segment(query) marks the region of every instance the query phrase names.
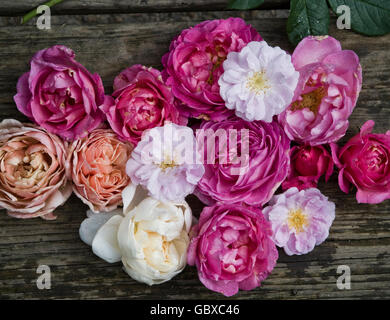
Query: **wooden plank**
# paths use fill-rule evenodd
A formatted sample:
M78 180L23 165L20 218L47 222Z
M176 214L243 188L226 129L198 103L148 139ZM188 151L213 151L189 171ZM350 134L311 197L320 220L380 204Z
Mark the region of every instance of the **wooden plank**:
M170 40L184 28L206 19L225 18L232 15L240 16L253 25L271 45L278 45L291 52L294 48L288 44L285 28L288 10L272 11L228 12L205 12L72 16L54 16L52 30L44 32L34 28L32 22L26 26L18 25L18 19L11 17L0 18L0 56L2 63L0 67L0 119L13 116L24 121L25 117L18 113L12 101L18 76L27 70L30 57L37 50L59 43L67 45L76 51L78 60L90 70L101 73L107 92L111 92L111 86L114 76L122 69L136 62L161 68L160 58L167 50ZM223 297L204 288L197 278L195 267L187 267L185 271L166 284L151 287L135 282L122 271L120 264L110 265L97 258L78 236L78 228L85 215L86 207L74 195L66 204L57 210L59 218L55 221L13 219L0 212L0 298L68 298L97 299L131 298L202 299ZM320 185L320 189L336 203L337 209L336 218L327 241L308 255L287 257L280 249L280 258L274 271L261 288L248 292L240 292L235 298L259 299L356 298L390 298L390 200L378 205L357 204L353 194L346 195L338 189L336 174L329 183ZM377 124L375 131L382 132L390 128L390 55L390 35L377 38L364 37L349 31L336 30L333 19L330 34L341 40L343 48L355 50L361 59L364 78L363 89L357 106L351 118L349 132L343 141L357 133L360 125L368 119L374 119ZM37 278L36 269L40 263L50 265L53 273L52 290L38 290L35 283ZM338 265L349 265L352 273L351 290L338 290L336 286ZM202 205L193 195L188 199L195 215L200 213Z
M60 14L64 13L73 14L106 13L124 13L176 11L204 11L227 10L228 0L130 0L85 0L81 1L73 0L66 0L52 8L54 14ZM23 14L45 2L41 0L27 0L23 1L4 1L0 2L0 15L18 15ZM266 1L259 9L288 9L290 0L273 0Z

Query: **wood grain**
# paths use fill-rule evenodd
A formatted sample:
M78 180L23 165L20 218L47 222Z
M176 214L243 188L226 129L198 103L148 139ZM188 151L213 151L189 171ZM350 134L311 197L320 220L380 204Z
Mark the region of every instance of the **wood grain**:
M197 11L227 10L228 0L84 0L80 1L76 0L65 0L52 8L53 14L61 14L65 13L78 14L103 13L128 13L151 12ZM17 15L24 14L46 1L38 0L25 0L23 1L0 1L0 9L1 15ZM270 0L262 4L259 9L288 9L290 0Z
M161 68L160 57L167 51L170 40L184 28L206 19L225 18L232 16L240 16L253 25L270 44L292 51L285 32L288 10L255 10L247 12L227 11L138 14L121 14L59 15L52 18L52 29L48 31L39 31L32 22L22 26L16 17L0 17L0 59L0 119L11 117L25 119L16 109L12 100L15 90L17 78L28 69L28 62L35 51L56 44L64 44L74 49L78 60L91 71L100 73L109 94L113 79L120 70L132 64L139 63ZM222 299L223 297L204 288L197 278L195 267L187 267L185 271L166 284L151 287L135 282L122 271L120 264L108 264L93 255L89 247L79 240L78 228L85 215L86 207L73 195L67 204L57 210L58 220L49 222L38 219L24 221L10 218L1 210L0 219L0 298L106 299L160 298L173 299ZM375 299L390 298L390 200L378 205L357 204L353 193L346 195L340 191L335 173L330 182L319 187L337 206L336 218L327 241L307 255L287 257L280 249L280 258L274 271L261 287L252 291L239 293L235 299L305 299L312 298L329 299L366 298ZM360 58L363 69L364 83L358 104L350 119L350 128L342 143L358 132L360 126L368 119L376 120L375 132L383 132L390 128L390 35L377 38L367 38L346 30L336 30L333 19L330 34L341 40L343 48L355 50ZM35 283L37 278L36 269L40 263L50 265L52 272L52 290L38 290ZM338 290L336 286L338 265L347 265L351 267L352 279L351 290ZM193 196L189 196L189 202L196 216L201 212L202 204ZM169 3L162 0L154 3Z

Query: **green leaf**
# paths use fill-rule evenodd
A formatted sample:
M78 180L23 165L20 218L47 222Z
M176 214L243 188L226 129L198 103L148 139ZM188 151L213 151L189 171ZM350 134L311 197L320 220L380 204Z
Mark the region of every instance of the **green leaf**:
M333 11L337 14L337 7L344 4L350 8L351 16L351 28L356 31L362 34L371 36L382 35L390 32L390 0L328 0Z
M253 9L259 7L262 3L263 5L264 0L230 0L228 5L228 9L235 9L242 10Z
M330 20L329 11L326 0L291 0L290 5L290 14L287 23L287 30L289 41L295 45L305 37L309 35L327 35Z

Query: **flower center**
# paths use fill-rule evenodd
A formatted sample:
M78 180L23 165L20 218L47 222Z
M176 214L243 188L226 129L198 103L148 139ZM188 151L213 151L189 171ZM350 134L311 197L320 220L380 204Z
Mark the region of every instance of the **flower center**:
M166 156L164 161L159 164L159 167L164 171L168 168L172 168L178 166L178 165L174 160L169 157Z
M301 209L296 209L298 210L293 210L288 214L288 218L287 222L290 229L295 229L296 232L299 233L303 231L303 227L307 227L309 223L308 221L307 214L303 213Z
M315 114L317 114L320 105L322 100L326 93L324 87L320 87L308 93L302 95L300 100L297 100L292 104L291 111L301 110L305 108L307 108Z
M263 94L266 90L270 88L269 84L264 71L257 71L259 72L255 72L247 81L246 87L256 94L263 92Z

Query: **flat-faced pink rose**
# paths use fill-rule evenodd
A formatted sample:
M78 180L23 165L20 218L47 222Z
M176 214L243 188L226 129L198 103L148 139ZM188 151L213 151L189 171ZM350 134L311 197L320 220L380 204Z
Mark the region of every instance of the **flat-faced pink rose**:
M219 122L209 121L203 121L196 133L199 147L203 149L205 173L199 182L195 193L205 204L212 204L216 202L235 203L243 202L249 205L258 206L267 202L287 176L290 158L289 157L290 141L277 122L267 123L263 121L256 121L248 122L236 117Z
M325 174L325 181L327 181L333 172L334 166L331 154L327 151L325 147L321 145L317 146L303 145L299 145L291 148L290 153L290 168L286 179L282 184L283 191L294 186L300 190L317 187L318 179Z
M240 205L219 204L212 207L205 207L200 216L199 223L193 227L190 234L192 239L189 246L187 259L189 265L196 265L200 281L209 289L223 294L228 297L237 293L239 289L244 290L251 290L257 287L266 279L273 269L278 258L278 252L271 238L272 234L271 227L259 209Z
M318 37L310 36L303 39L296 48L292 56L292 61L300 76L298 84L292 104L277 118L291 140L312 145L319 145L337 141L344 135L349 125L348 119L356 104L362 84L362 72L358 56L351 50L342 50L339 41L329 36Z
M360 134L358 134L352 138L339 150L335 144L332 145L332 155L335 163L339 170L339 175L338 179L341 190L348 194L351 184L357 188L356 198L359 203L365 203L376 204L390 198L390 130L383 134L376 134L371 132L375 124L373 120L368 120L361 128Z
M71 194L72 189L66 164L66 157L67 149L66 145L59 137L31 124L23 124L15 120L7 119L0 122L0 207L6 209L9 215L18 218L30 218L39 217L50 220L57 218L52 212L58 207L65 203Z
M261 37L254 28L247 24L240 18L229 18L227 19L205 21L191 28L183 30L179 36L173 40L170 46L169 52L163 57L162 61L165 68L164 72L167 78L167 82L172 88L173 93L175 97L182 101L180 105L180 110L185 116L194 117L199 117L205 119L222 120L233 113L225 107L225 103L220 94L220 89L218 81L223 71L223 63L229 52L238 52L247 44L252 41L262 41Z
M171 122L179 124L185 124L185 120L179 114L170 88L163 82L162 77L159 71L153 68L147 68L141 65L135 65L122 71L114 80L114 92L115 102L111 105L106 105L102 108L106 114L109 123L111 127L122 140L128 141L135 145L139 142L144 131L152 128L162 126L167 122Z
M69 155L69 164L71 167L71 171L73 183L73 189L76 195L95 212L105 212L115 210L117 206L122 204L122 190L131 182L125 171L126 163L130 156L133 146L128 143L120 141L112 130L100 128L94 130L85 138L74 141L70 148Z
M316 188L311 188L299 191L297 188L293 187L281 194L273 196L267 207L263 209L263 213L272 226L272 238L276 245L283 248L287 255L297 255L306 254L313 250L315 246L320 244L325 241L329 234L329 230L335 218L335 204L332 202Z
M71 140L85 136L90 131L98 127L105 118L99 107L105 103L109 102L111 98L104 95L104 90L100 75L92 74L83 66L74 59L75 55L71 49L61 45L55 46L39 51L32 58L30 71L24 74L19 78L17 86L17 93L14 97L17 108L24 114L51 133L57 134L63 138Z

